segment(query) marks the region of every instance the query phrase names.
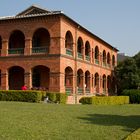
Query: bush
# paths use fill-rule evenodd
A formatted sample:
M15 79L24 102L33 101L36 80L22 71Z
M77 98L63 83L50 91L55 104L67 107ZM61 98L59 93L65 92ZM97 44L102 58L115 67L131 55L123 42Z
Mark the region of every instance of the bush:
M92 104L92 97L82 97L79 101L80 103L85 104Z
M48 92L47 91L46 96L48 96L49 100L55 103L57 103L66 104L67 100L67 95L63 93L52 92Z
M3 90L5 91L1 90L0 93L0 101L15 101L30 102L40 102L42 98L42 92L40 91L28 91L14 90L7 90L9 91Z
M124 104L128 104L129 102L129 97L127 96L107 96L101 97L97 96L99 97L94 96L92 97L83 97L78 101L83 104L88 104L103 105L109 105Z
M128 96L129 96L130 100L130 103L133 103L131 104L136 103L140 104L140 90L136 89L131 89L133 90L124 90L121 94L121 95Z

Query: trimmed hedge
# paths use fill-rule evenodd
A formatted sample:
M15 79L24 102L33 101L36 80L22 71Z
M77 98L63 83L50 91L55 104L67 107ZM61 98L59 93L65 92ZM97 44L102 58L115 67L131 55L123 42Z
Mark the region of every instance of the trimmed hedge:
M53 92L46 92L46 93L45 97L46 95L49 99L51 101L55 103L57 103L66 104L67 100L67 95L63 93Z
M131 97L130 98L130 103L133 103L131 104L135 103L140 104L140 90L136 89L131 89L133 90L125 90L120 94L122 95Z
M51 92L40 91L30 90L22 91L24 90L0 90L0 101L14 101L29 102L41 102L39 101L44 100L45 97L48 96L49 100L55 103L57 103L66 104L67 100L67 95L63 93Z
M42 92L40 91L29 91L15 90L6 90L8 91L4 90L1 90L0 93L0 101L14 101L29 102L40 102L42 98Z
M83 97L78 101L83 104L87 104L102 105L109 105L124 104L129 104L129 96L107 96L101 97L97 96L99 97L94 96L92 97Z

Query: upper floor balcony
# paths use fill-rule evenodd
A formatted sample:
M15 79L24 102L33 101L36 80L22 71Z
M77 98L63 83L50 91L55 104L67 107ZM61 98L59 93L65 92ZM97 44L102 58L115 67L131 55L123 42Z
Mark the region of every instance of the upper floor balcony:
M53 42L48 31L49 30L47 30L43 28L38 28L33 34L32 38L29 38L25 37L23 32L19 30L17 30L13 31L8 39L3 40L1 36L0 37L0 52L1 56L5 56L6 57L11 56L38 55L46 54L53 53L54 55L56 51L57 54L61 54L59 53L62 52L74 59L76 58L81 61L81 60L89 63L98 65L104 67L108 68L112 68L115 66L116 62L116 60L115 55L112 55L108 50L108 53L105 49L103 52L101 52L99 47L98 46L92 47L91 46L89 41L83 41L82 37L77 38L77 42L74 42L73 37L70 31L66 32L66 35L63 44L64 42L64 46L61 47L63 48L59 48L57 45L56 48L55 47L53 43L58 44L59 44L58 40L59 41L61 42L62 40L57 38L57 43L55 41ZM65 48L64 52L60 50ZM103 65L103 61L107 63ZM59 50L53 51L56 49L58 49Z
M13 56L24 55L25 53L25 48L12 48L8 49L8 50L7 54L8 52L8 56ZM47 47L34 47L32 48L31 49L31 54L29 55L40 54L45 54L49 52L49 48Z
M47 47L33 47L32 50L32 54L41 54L48 53L49 52L49 48Z
M12 49L8 49L8 55L24 55L24 48L10 48Z

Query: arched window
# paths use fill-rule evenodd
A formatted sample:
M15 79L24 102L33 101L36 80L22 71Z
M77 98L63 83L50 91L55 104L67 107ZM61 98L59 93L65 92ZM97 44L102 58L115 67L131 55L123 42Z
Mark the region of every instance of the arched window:
M24 84L24 69L22 67L18 66L14 66L10 68L9 71L8 75L9 87L10 90L21 90L21 88Z
M73 71L71 67L66 67L65 70L65 86L68 87L72 87L73 81L73 76L72 78L73 74Z
M78 90L78 94L82 94L83 92L83 70L79 69L77 72L77 84Z
M97 73L95 73L94 80L95 92L98 93L99 93L99 74Z
M115 56L113 54L112 59L112 65L114 68L115 64Z
M66 54L71 55L72 57L73 53L73 39L72 35L70 31L67 31L67 32L65 36L65 42Z
M49 51L50 41L50 36L49 32L45 29L44 28L40 28L36 30L33 36L32 43L32 53L44 53Z
M8 54L23 54L24 53L25 43L25 38L24 34L20 31L18 30L16 30L12 32L9 39L9 45Z
M79 37L77 43L77 50L78 58L83 59L83 41L81 37Z
M103 93L106 93L106 75L103 75L103 86L102 84L103 89Z
M85 84L86 88L88 88L89 90L90 86L90 73L91 72L87 71L85 73Z
M106 66L106 51L104 49L103 54L103 66Z
M86 94L89 94L90 92L90 84L91 86L90 79L90 73L91 72L87 71L85 73L85 88Z
M95 63L98 64L99 64L99 49L97 45L95 48Z
M82 87L82 82L83 78L82 80L83 76L83 72L80 68L77 72L77 85L78 87Z
M73 90L73 71L71 67L66 67L65 70L65 90L67 94L68 95L72 94Z
M111 76L109 76L111 75L107 76L107 82L108 94L111 94Z
M44 89L48 90L49 89L50 79L50 69L47 67L42 65L38 65L33 68L32 69L32 86L35 90L36 88L39 89Z
M90 61L90 45L88 41L87 41L85 45L85 56L87 61Z
M108 51L107 56L107 64L109 68L111 63L110 53Z

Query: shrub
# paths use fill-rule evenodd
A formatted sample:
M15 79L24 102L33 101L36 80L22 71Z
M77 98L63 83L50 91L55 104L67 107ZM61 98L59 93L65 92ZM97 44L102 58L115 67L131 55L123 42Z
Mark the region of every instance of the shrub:
M0 101L15 101L30 102L40 102L42 97L42 92L40 91L28 91L14 90L10 90L6 91L2 90L0 92Z
M64 104L66 104L67 100L67 95L63 93L59 93L61 94L57 94L58 99L59 103Z
M67 100L67 95L63 93L55 92L48 92L47 91L46 96L48 96L49 100L55 103L57 103L66 104Z
M105 105L109 105L124 104L128 104L129 102L129 97L127 96L110 96L98 97L100 96L96 97L98 96L95 96L91 97L83 97L78 101L83 104L88 104L103 105L101 104Z
M125 90L120 94L122 95L131 97L130 98L130 103L136 103L140 104L140 90L136 89L131 89L133 90Z
M92 97L82 97L79 101L80 103L85 104L92 104Z

